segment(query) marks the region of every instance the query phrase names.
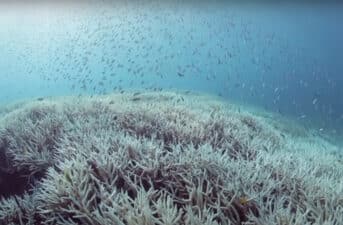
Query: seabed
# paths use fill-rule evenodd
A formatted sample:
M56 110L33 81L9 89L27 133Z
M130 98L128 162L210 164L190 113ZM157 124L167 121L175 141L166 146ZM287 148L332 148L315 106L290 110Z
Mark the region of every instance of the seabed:
M0 108L0 224L30 224L149 225L252 224L261 225L276 224L280 225L297 224L334 224L343 224L343 155L338 146L308 132L294 123L285 123L266 113L255 113L235 104L226 102L217 97L196 93L172 92L130 92L126 93L89 97L41 98Z

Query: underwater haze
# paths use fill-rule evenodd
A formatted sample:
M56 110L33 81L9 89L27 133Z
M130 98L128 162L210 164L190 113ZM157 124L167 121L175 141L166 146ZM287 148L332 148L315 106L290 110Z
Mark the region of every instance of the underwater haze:
M177 3L158 1L154 2L146 1L115 1L101 4L96 2L75 3L43 3L38 1L30 4L1 3L1 81L1 103L23 98L56 95L109 93L114 90L130 88L151 89L156 88L168 89L172 88L207 92L276 112L281 114L315 122L318 127L335 133L342 132L343 118L342 92L343 50L342 14L343 4L250 3L201 2Z
M158 0L82 1L0 1L0 224L141 225L277 225L295 224L314 225L343 225L343 4L338 2L220 1L162 1Z
M196 2L132 1L116 1L104 3L88 2L57 3L36 1L23 4L2 2L0 7L1 39L0 84L1 91L0 102L9 102L24 98L64 95L91 94L101 94L128 88L149 89L178 89L198 91L219 95L224 98L259 107L268 111L272 111L304 121L332 134L342 133L343 117L342 89L343 81L343 60L342 4L324 3L234 3L205 1Z

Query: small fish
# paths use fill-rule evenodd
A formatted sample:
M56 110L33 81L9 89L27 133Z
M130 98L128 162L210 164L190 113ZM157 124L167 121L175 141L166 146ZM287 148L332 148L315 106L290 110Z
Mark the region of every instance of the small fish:
M177 72L177 75L180 77L184 77L185 75L183 73L179 72Z
M316 97L314 100L313 98L312 104L315 105L317 103L318 99Z
M139 97L135 97L130 100L134 101L140 101L142 99Z
M304 113L303 116L302 114L299 118L303 119L307 117Z

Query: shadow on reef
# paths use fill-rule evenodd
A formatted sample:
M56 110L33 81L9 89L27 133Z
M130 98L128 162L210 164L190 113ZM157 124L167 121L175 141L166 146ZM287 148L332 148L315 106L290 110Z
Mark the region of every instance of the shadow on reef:
M22 195L26 192L29 192L33 185L35 180L42 177L42 174L35 174L34 179L30 175L30 171L26 170L21 170L19 171L14 168L10 166L10 161L6 154L6 148L7 146L3 144L0 148L0 198L7 198L14 195L18 196Z

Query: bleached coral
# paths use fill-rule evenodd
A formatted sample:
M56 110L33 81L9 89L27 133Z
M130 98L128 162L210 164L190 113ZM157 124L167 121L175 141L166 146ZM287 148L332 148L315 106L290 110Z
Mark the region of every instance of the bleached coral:
M92 98L72 98L49 100L29 103L8 113L0 122L0 149L6 157L7 165L4 169L22 173L34 188L21 190L26 195L4 199L0 208L0 224L20 223L43 224L114 224L133 225L180 224L184 225L206 224L211 225L230 224L339 224L343 219L343 185L340 179L343 175L343 165L334 154L326 154L334 151L335 147L323 141L314 142L308 139L294 139L292 135L268 125L268 119L245 112L241 113L234 107L208 96L196 95L185 95L178 93L159 92L159 93L121 94Z

